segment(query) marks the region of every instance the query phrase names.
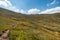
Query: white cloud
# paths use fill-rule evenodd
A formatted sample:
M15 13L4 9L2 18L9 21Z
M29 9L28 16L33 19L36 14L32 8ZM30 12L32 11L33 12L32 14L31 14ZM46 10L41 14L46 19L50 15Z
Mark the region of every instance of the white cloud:
M0 6L5 7L11 6L13 5L9 2L11 1L5 0L0 0Z
M27 13L25 11L21 9L22 10L20 10L14 6L12 4L9 0L0 0L0 7L1 7L11 10L15 12L22 13Z
M54 0L49 4L53 4L52 5L56 3L56 0Z
M35 8L34 9L30 9L28 10L28 14L37 14L41 11L39 9Z
M39 13L40 14L49 14L56 13L60 13L60 7L56 7L54 8L48 9Z
M22 9L21 8L20 13L25 14L26 14L28 13L24 10Z
M11 10L16 12L20 12L20 10L14 6L12 4L9 0L0 0L0 7L1 7Z
M0 0L0 7L2 7L16 12L26 14L49 14L56 13L60 13L60 7L57 7L45 10L45 11L40 12L40 10L36 8L30 9L27 11L26 11L22 9L20 10L14 6L12 4L9 0ZM55 4L56 2L56 0L54 0L54 1L49 4Z
M47 6L50 6L58 3L60 3L56 1L58 0L53 0L52 2L47 4Z

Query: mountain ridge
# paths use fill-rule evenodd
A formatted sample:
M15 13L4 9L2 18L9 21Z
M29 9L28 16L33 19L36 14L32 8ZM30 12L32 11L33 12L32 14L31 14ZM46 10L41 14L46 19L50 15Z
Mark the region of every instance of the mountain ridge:
M29 15L18 13L17 13L4 9L1 8L0 11L0 32L1 34L3 30L9 29L10 31L9 36L9 40L60 40L60 13L50 14L33 14ZM14 27L13 29L14 25L16 25L15 29Z

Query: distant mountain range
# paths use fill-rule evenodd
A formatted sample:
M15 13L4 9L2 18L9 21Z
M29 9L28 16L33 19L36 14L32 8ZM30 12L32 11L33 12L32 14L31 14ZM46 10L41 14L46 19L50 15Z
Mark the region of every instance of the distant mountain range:
M10 30L9 37L8 35L9 40L60 40L60 13L50 14L33 14L29 15L18 13L13 12L2 8L0 8L0 34L2 34L2 31L8 29Z

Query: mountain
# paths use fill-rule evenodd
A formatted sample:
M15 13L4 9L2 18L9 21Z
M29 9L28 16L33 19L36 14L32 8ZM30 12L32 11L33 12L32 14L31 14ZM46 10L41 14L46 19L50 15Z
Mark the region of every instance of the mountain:
M0 8L0 34L2 34L2 30L3 31L7 29L10 30L9 35L8 36L9 40L60 40L60 13L50 14L37 14L33 15L35 14L29 15L18 13L13 12L6 9Z

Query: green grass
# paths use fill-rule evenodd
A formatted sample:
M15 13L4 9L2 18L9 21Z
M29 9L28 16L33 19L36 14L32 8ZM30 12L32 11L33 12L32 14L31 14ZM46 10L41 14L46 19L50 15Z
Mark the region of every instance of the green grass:
M0 9L0 15L1 13L0 18L0 34L1 34L3 30L8 29L10 30L9 36L9 40L60 40L60 20L59 17L60 19L60 14L59 13L53 14L48 15L50 14L43 14L39 15L39 14L34 15L30 15L20 14L10 11L4 9ZM12 28L15 26L16 26L16 28ZM57 34L55 33L58 32Z

